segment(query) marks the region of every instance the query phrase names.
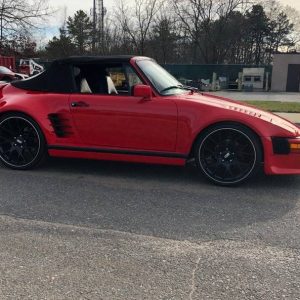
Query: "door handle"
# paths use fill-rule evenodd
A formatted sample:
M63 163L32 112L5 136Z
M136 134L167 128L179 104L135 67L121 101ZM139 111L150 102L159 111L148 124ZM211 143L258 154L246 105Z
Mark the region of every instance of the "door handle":
M73 102L71 103L71 107L88 107L89 105L89 104L83 101L79 101L77 102Z

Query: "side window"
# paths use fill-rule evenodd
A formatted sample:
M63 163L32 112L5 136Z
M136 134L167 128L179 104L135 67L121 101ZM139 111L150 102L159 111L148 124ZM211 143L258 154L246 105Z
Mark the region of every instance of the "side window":
M128 94L128 88L126 75L122 66L118 67L110 67L106 69L106 72L108 76L108 78L110 78L118 94Z
M142 84L142 82L131 66L127 65L117 64L103 64L89 64L77 65L73 66L73 72L75 88L75 93L90 94L101 94L114 95L118 94L123 95L130 95L133 86L137 84Z
M79 65L73 66L73 71L75 87L75 92L83 94L108 94L108 88L107 79L105 71L105 67L102 65L88 64Z
M143 83L131 66L127 65L120 67L112 67L107 69L107 73L110 77L118 93L118 94L125 95L130 95L132 90L132 86L139 84L144 84Z
M132 87L138 84L143 84L143 83L136 73L132 68L132 67L127 65L125 68L128 80L128 84L130 88L131 91Z

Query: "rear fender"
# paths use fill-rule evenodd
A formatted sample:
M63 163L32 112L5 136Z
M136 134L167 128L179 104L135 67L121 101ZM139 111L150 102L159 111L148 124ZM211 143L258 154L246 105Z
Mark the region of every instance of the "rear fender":
M9 84L7 83L0 83L0 99L4 98L3 97L3 91L4 87L5 87ZM0 106L1 108L1 104L0 102Z

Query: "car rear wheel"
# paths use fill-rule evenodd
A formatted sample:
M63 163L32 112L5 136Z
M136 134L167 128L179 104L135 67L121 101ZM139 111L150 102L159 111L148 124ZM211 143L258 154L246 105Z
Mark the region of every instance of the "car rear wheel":
M203 133L198 141L195 152L196 164L207 178L217 184L225 186L237 185L245 181L255 174L260 167L262 160L262 149L258 137L249 129L241 125L229 124L221 124L210 128Z
M6 166L15 169L26 170L34 167L41 162L46 155L45 139L37 123L30 118L22 114L15 113L14 114L5 115L0 118L0 161Z

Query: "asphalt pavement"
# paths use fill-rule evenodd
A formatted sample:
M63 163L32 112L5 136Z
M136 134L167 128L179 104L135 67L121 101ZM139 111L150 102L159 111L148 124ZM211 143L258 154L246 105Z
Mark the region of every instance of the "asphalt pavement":
M260 175L241 187L233 188L216 187L205 181L192 165L183 168L177 167L130 164L95 161L53 159L37 170L19 172L0 167L0 299L200 299L300 299L300 176L270 177Z

